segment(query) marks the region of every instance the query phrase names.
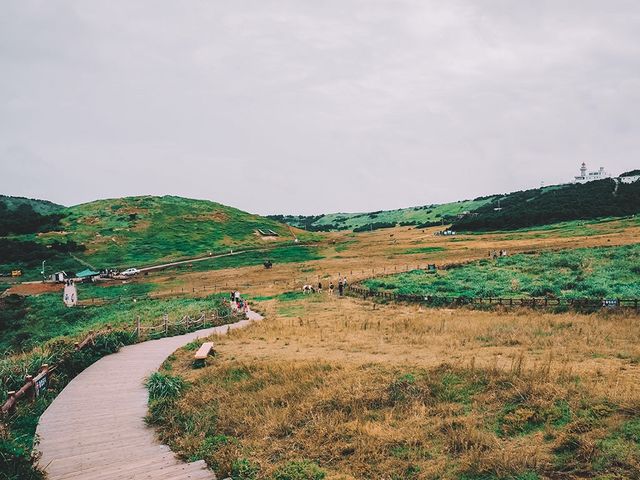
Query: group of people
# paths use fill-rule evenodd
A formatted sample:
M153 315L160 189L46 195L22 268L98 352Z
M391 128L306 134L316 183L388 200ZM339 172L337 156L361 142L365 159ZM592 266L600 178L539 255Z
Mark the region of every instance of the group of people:
M247 312L249 308L247 302L241 296L239 291L232 291L230 294L230 301L231 307L239 311Z
M323 290L323 285L320 280L317 285L317 288L310 284L303 285L302 289L304 294L311 293L321 293ZM345 290L347 286L347 277L339 277L337 284L338 292L339 296L343 296ZM329 284L328 289L329 295L333 295L336 287L332 279Z
M489 251L489 257L493 259L495 259L499 257L506 257L507 255L507 251L505 250L499 250L495 251Z

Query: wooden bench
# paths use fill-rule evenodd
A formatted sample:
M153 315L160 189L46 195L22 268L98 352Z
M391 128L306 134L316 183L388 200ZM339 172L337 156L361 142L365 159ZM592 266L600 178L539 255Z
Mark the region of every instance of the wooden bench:
M197 351L194 356L194 367L200 368L204 366L207 358L210 354L214 346L214 342L204 342Z

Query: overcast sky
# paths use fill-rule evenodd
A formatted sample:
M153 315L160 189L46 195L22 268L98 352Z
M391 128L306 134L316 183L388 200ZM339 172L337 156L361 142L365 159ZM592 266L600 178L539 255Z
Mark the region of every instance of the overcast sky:
M640 1L564 0L268 1L0 0L0 193L49 199L66 205L125 195L170 194L209 199L259 213L309 213L377 210L436 203L569 181L584 161L594 169L602 165L615 174L640 166Z

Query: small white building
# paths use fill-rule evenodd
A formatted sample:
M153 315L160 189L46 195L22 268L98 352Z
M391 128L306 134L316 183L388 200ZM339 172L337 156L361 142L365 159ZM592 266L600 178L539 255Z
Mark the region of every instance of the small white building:
M629 184L637 181L640 180L640 170L636 170L629 172L621 174L621 176L617 178L620 182Z
M580 175L574 177L573 183L586 183L592 181L607 179L612 177L612 175L604 170L604 167L600 167L598 171L588 171L585 163L583 162L580 169Z
M61 271L51 274L49 280L53 282L57 282L60 283L65 281L67 277L67 275L64 271Z

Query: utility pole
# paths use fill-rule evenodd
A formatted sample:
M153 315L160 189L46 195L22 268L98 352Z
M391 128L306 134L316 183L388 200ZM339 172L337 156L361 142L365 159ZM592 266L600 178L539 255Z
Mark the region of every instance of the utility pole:
M45 278L45 266L46 260L43 260L42 265L41 273L43 277L44 280Z

